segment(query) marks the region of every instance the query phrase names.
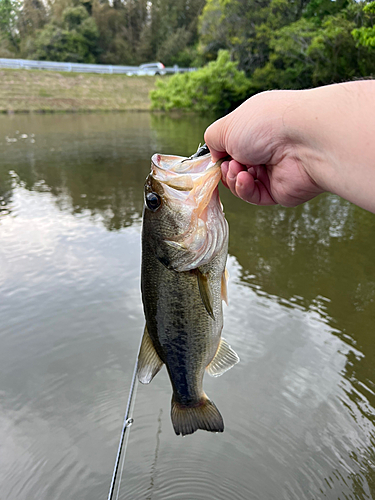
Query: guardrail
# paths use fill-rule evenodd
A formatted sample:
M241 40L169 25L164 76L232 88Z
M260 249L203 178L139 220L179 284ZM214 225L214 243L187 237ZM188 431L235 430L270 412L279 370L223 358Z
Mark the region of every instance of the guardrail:
M0 68L21 69L34 69L66 72L89 73L116 74L125 74L129 75L142 74L147 74L147 69L146 72L137 66L126 66L108 65L92 64L70 63L46 61L41 61L17 59L0 58ZM177 66L172 67L167 67L160 71L163 73L175 73L195 71L197 68L181 68Z

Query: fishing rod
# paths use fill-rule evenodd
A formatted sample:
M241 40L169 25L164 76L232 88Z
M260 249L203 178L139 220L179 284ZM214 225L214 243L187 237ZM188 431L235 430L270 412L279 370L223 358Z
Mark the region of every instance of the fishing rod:
M124 418L116 459L113 472L112 477L111 483L107 500L112 500L114 492L119 465L124 441L125 435L127 428L131 426L134 420L129 417L130 410L136 383L136 379L138 364L138 356L137 356L133 372L133 374L126 408ZM121 482L121 475L120 480ZM119 486L120 489L120 483Z

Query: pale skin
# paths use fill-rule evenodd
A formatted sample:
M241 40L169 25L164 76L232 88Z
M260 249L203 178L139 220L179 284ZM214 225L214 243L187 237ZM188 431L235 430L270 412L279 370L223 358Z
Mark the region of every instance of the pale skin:
M264 92L249 99L234 111L208 127L205 134L205 141L209 148L214 162L228 154L233 160L222 162L222 180L233 194L250 203L258 205L280 205L293 207L305 202L326 191L336 194L375 214L375 79L333 85L300 91L276 91Z

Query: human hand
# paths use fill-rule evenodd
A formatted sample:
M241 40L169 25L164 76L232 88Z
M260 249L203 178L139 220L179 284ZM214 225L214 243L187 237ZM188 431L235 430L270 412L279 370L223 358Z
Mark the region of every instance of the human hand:
M325 190L318 183L314 178L314 168L317 163L322 163L319 152L304 134L295 126L298 120L294 120L304 94L299 91L273 91L259 94L249 99L233 112L210 125L205 134L205 141L209 148L214 162L229 154L233 159L222 163L222 181L230 189L233 194L250 203L260 205L280 204L284 206L296 206L311 199Z

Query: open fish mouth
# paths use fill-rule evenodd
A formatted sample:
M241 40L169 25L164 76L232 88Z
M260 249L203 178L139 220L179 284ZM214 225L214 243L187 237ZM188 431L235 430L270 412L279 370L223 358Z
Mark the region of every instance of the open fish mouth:
M192 191L196 186L206 184L209 179L211 184L218 184L220 177L220 164L212 162L210 154L205 155L199 158L193 159L177 156L155 154L152 158L152 177L165 185L170 187L178 191ZM206 190L208 196L212 194L212 190ZM196 192L191 198L197 196Z
M202 156L196 158L192 158L184 157L173 155L166 155L154 154L151 159L153 164L158 168L170 172L174 172L178 174L186 172L193 173L199 173L214 165L211 159L211 155L209 153Z
M172 205L176 211L184 212L185 216L189 211L189 222L183 233L165 241L179 252L175 257L174 268L179 271L188 271L206 264L221 251L227 238L228 228L223 212L217 187L221 177L221 164L223 160L213 163L210 154L195 158L155 154L152 158L151 174L154 180L161 183L163 188L163 196L167 202Z
M199 218L210 201L221 177L221 171L220 166L223 160L213 163L210 154L194 159L177 156L155 154L152 158L152 177L157 181L162 183L167 199L179 201L194 208Z

